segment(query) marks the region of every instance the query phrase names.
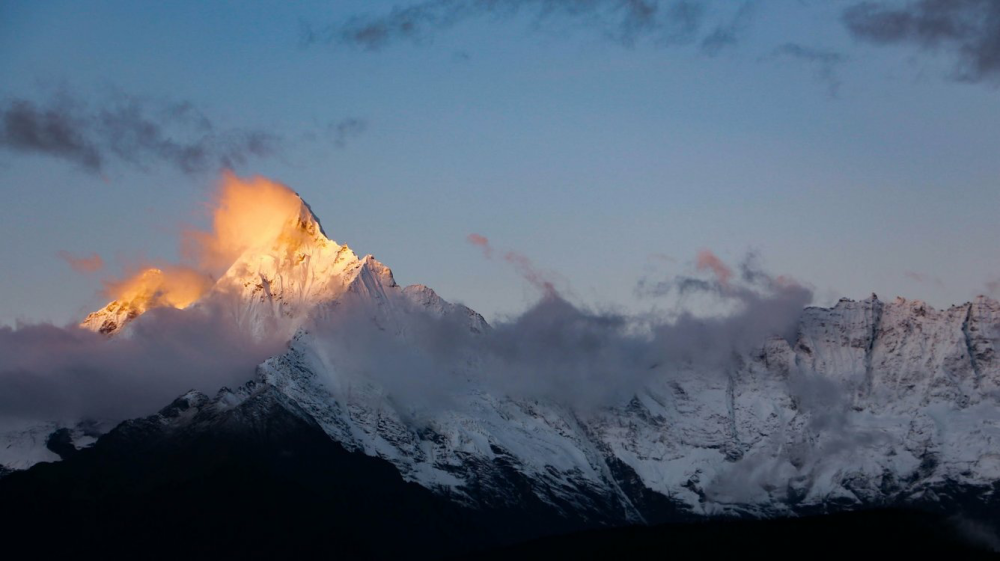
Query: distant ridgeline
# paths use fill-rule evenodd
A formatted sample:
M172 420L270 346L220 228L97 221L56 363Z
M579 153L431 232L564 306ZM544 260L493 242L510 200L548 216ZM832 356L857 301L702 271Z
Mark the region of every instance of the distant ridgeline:
M115 424L83 419L11 427L0 435L0 529L9 543L31 537L36 551L99 551L137 554L326 553L352 557L433 557L471 552L544 536L603 528L684 523L688 525L579 534L498 551L496 555L578 552L680 552L767 549L808 552L844 549L915 552L994 544L1000 511L994 493L1000 478L1000 362L995 351L1000 331L1000 304L987 298L939 311L917 301L843 300L831 308L806 308L793 339L770 338L715 370L695 364L670 366L621 402L582 410L554 399L498 392L496 384L479 383L485 359L475 354L475 343L496 336L482 316L419 285L401 288L387 267L328 239L302 200L267 238L243 248L222 276L189 301L164 299L156 272L82 324L113 338L126 337L149 308L165 305L196 310L220 294L234 323L253 334L287 334L288 349L262 363L244 385L209 396L190 391L151 416ZM473 341L452 365L459 389L418 410L394 393L396 388L432 383L419 377L421 358L462 337ZM378 363L400 378L347 370L341 350L373 338L385 349L408 349L402 359ZM769 522L712 522L723 520L799 518ZM339 322L334 333L315 327L325 320ZM342 336L347 342L331 348L331 338ZM864 511L816 519L812 515ZM427 326L444 324L441 337Z

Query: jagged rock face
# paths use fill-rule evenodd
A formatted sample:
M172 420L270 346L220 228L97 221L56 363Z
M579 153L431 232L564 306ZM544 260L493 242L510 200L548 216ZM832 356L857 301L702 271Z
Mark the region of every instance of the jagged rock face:
M1000 435L994 385L998 303L987 299L941 311L902 299L887 304L873 298L859 302L844 300L832 309L807 308L795 341L770 340L757 352L743 357L730 372L671 371L623 405L583 416L560 404L514 399L471 390L448 408L414 424L407 411L396 407L375 383L338 387L336 371L315 353L316 342L307 334L296 338L288 352L261 365L260 381L278 387L311 414L330 436L348 448L391 461L407 479L470 504L514 503L524 499L513 482L524 480L537 498L567 511L618 511L629 521L665 519L681 510L699 514L740 511L771 514L923 500L945 484L986 487L1000 477L995 441Z
M597 513L571 512L565 516L553 506L524 491L519 503L469 506L405 480L391 463L345 448L329 438L309 412L274 385L253 381L233 390L223 388L213 397L189 391L152 416L122 422L90 447L56 463L47 463L0 478L0 528L33 544L57 534L61 540L44 546L45 552L71 553L97 546L105 556L134 556L135 551L154 551L153 556L201 554L226 558L236 551L267 557L335 552L349 558L441 558L487 546L547 535L623 523L620 513L610 509Z
M939 312L915 300L885 303L873 297L859 302L843 300L832 308L806 308L795 340L771 339L721 373L679 369L664 374L625 404L583 414L559 403L509 398L474 386L418 420L373 380L346 376L325 356L322 334L299 330L286 352L263 363L249 388L269 387L346 449L387 460L408 480L469 507L495 508L535 501L565 515L584 513L624 522L648 522L727 512L747 512L767 515L915 501L940 501L952 489L987 488L1000 479L1000 415L996 406L999 369L995 349L1000 331L1000 304L987 298ZM371 257L352 260L344 249L314 238L303 244L339 267L332 280L323 284L295 267L312 259L293 257L281 267L264 258L256 271L231 269L226 283L246 291L245 316L260 326L268 325L260 318L297 317L311 298L328 298L306 310L311 319L333 318L351 309L353 321L370 321L381 330L406 341L410 313L454 318L480 337L491 332L483 318L466 307L449 304L425 286L398 287L390 271ZM246 389L221 394L212 403L234 405L253 392ZM207 398L186 397L190 410L204 409ZM246 283L249 278L268 279L267 289ZM22 467L46 457L11 465Z
M194 302L183 301L183 308L221 304L231 315L235 326L255 335L276 334L290 337L315 309L336 301L348 291L366 293L383 285L394 285L389 270L370 256L360 259L348 246L338 244L326 236L307 204L300 201L298 212L288 217L273 238L258 241L235 258L226 271ZM152 288L138 291L132 298L112 301L104 308L88 315L80 326L109 336L122 332L132 322L156 305L167 305L154 284ZM157 269L149 269L142 274L156 280L165 273ZM387 274L390 278L373 281L372 277Z
M346 245L340 245L327 238L306 205L303 204L300 216L290 221L278 238L260 247L249 248L234 262L207 295L206 300L220 294L231 296L231 308L235 325L256 334L278 331L291 335L315 306L336 300L360 277L371 273L364 267L376 262L369 256L362 260Z
M795 347L794 360L803 368L816 372L823 372L828 376L851 386L858 392L864 391L869 371L869 360L883 306L877 299L872 298L858 302L842 299L833 309L808 308L804 311Z
M116 300L111 302L101 309L87 315L80 326L103 335L112 335L120 330L133 320L141 315L146 309L135 306L128 302L123 302Z
M253 334L286 334L291 340L288 351L263 362L250 386L212 400L191 395L176 403L177 419L193 411L242 403L263 388L346 449L389 461L405 479L467 506L497 508L533 501L562 513L626 522L644 522L727 512L775 514L916 501L938 501L956 489L985 489L1000 480L1000 361L995 354L1000 332L1000 303L986 298L938 312L920 301L842 300L832 308L806 308L794 340L771 339L719 372L677 367L664 373L625 403L585 413L558 402L513 398L473 384L417 417L374 379L340 372L328 355L323 334L308 328L348 316L355 327L372 326L404 342L417 340L411 316L422 314L451 319L479 337L491 336L486 321L471 309L446 302L421 284L401 289L388 268L328 239L305 204L276 239L244 251L204 298L226 297L235 324ZM20 452L7 454L0 463L16 469L56 458L50 450L37 447L58 425L7 438ZM115 334L142 311L114 304L86 319L88 328ZM467 357L464 367L474 374L477 357Z
M5 468L10 471L26 469L37 463L59 461L64 451L86 448L93 444L99 436L105 433L113 427L113 423L92 421L88 420L74 423L56 422L36 423L27 421L6 425L0 435L0 476Z

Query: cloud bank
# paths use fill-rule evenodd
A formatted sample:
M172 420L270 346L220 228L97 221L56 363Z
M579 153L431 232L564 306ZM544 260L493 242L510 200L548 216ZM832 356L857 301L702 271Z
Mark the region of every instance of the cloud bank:
M742 354L760 346L771 335L793 338L802 309L812 300L812 291L788 279L768 274L753 254L733 268L709 250L702 250L690 264L690 274L640 282L640 293L647 297L700 295L721 304L722 312L708 317L680 310L634 314L595 309L571 301L523 253L495 248L486 237L475 233L467 239L487 257L511 266L541 295L538 301L523 313L503 319L484 332L470 330L468 313L437 315L413 304L411 312L372 320L383 311L407 305L408 299L387 306L353 305L351 297L306 324L341 380L375 379L396 402L414 409L444 407L472 383L500 395L555 401L584 412L623 402L649 383L687 368L724 376ZM220 386L241 384L253 376L254 366L282 350L287 340L261 339L240 330L233 318L237 295L209 290L213 280L248 248L262 247L280 238L285 249L297 247L287 223L309 209L289 187L260 177L242 178L226 173L213 203L214 217L211 231L190 233L186 241L190 265L148 269L108 287L108 294L146 313L131 323L128 332L109 339L79 328L39 324L0 329L0 418L63 419L116 419L149 414L192 387L213 394ZM386 327L401 321L400 330Z
M81 419L116 420L152 413L192 387L213 395L221 386L239 385L251 379L256 365L280 351L288 343L273 336L259 337L239 329L232 317L234 295L209 293L215 281L246 249L286 236L283 241L294 248L286 227L289 221L309 210L296 193L284 185L258 176L243 179L226 171L209 206L214 219L209 231L189 231L185 234L183 251L187 256L187 264L167 264L141 269L122 279L105 280L105 295L142 315L130 325L128 333L111 338L74 326L61 327L48 324L24 324L0 329L0 421L14 417L48 421ZM96 270L103 264L98 255L80 258L63 251L60 255L81 272Z
M111 339L76 326L60 327L49 324L34 324L0 328L0 420L21 419L40 421L118 420L151 414L191 388L213 394L221 387L242 384L252 377L256 365L283 347L282 341L257 340L237 331L221 308L208 306L197 309L182 310L169 308L151 310L135 323L129 336Z
M473 388L484 388L494 394L556 402L582 413L625 403L648 384L690 369L724 377L737 364L739 355L760 347L769 336L794 337L803 308L812 301L812 291L786 279L772 277L757 266L755 257L744 260L739 275L708 250L700 253L690 276L665 279L660 284L675 289L680 286L723 301L728 311L707 317L688 312L632 314L598 310L569 301L550 284L536 284L530 271L521 275L539 291L540 299L521 314L499 320L483 335L470 331L465 314L439 316L416 312L402 315L404 339L392 335L392 330L370 320L370 310L340 306L338 313L323 317L309 328L340 383L345 379L374 379L391 399L411 410L436 410L457 404L456 395ZM493 247L485 237L474 233L468 239L489 258L499 255L516 270L522 263ZM697 280L703 284L692 289L689 280Z

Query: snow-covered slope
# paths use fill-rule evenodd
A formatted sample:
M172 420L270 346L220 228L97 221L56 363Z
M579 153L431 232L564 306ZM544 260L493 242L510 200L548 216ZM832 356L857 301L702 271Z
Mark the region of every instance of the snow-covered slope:
M307 205L303 203L298 216L290 217L278 237L258 247L247 248L229 268L204 298L209 299L221 294L233 296L231 308L235 324L255 334L278 331L285 333L290 337L298 326L315 306L334 301L362 276L370 273L364 269L371 256L361 259L348 247L328 239Z
M266 232L273 235L251 237L253 244L244 248L223 273L200 297L190 302L182 300L184 306L199 307L208 302L215 304L224 303L236 325L254 334L286 333L289 338L317 306L335 301L355 283L373 285L367 277L380 274L378 270L384 267L369 256L361 260L347 245L340 245L326 237L318 220L304 201L298 200L295 211L277 221L281 227ZM147 269L131 283L128 297L112 301L104 308L88 315L80 325L85 328L109 335L118 334L154 305L178 305L162 297L163 283L160 279L165 273L157 269Z
M843 299L834 308L806 308L795 340L770 339L722 373L680 369L665 373L624 404L583 414L563 404L497 395L471 381L443 402L416 415L411 407L388 394L378 379L339 371L325 332L299 329L285 352L262 363L250 388L270 387L314 420L333 439L346 448L390 461L405 478L467 505L495 507L534 499L560 512L612 513L620 521L654 521L685 512L695 515L742 512L765 515L913 501L938 501L947 488L987 489L1000 478L1000 410L996 407L1000 367L994 350L1000 333L1000 304L987 298L939 312L918 301L883 302L874 297L858 302ZM369 322L388 337L416 344L409 317L421 314L451 318L479 337L491 336L487 322L468 308L447 303L426 286L398 287L389 269L368 256L345 267L328 289L329 299L308 309L312 319L332 319L344 314L354 322ZM250 293L246 317L271 320L292 304L285 290L268 291L242 284ZM258 390L223 391L212 403L235 404ZM6 464L16 468L55 457L34 456Z
M562 512L612 513L621 521L655 521L686 512L695 515L734 513L770 515L911 502L936 503L961 489L987 500L1000 476L1000 414L997 404L1000 367L994 351L1000 334L1000 304L987 298L939 312L918 301L883 302L874 297L858 302L843 299L833 308L806 308L794 340L771 339L721 373L680 368L666 373L620 406L583 413L557 403L507 397L471 384L447 401L416 416L408 405L395 402L377 380L339 372L321 335L300 330L286 352L261 364L255 384L273 387L309 414L331 438L348 448L390 461L409 480L471 506L515 505L531 498ZM359 276L325 313L335 314L348 301L367 310L363 318L406 340L406 314L451 314L473 332L490 336L485 322L470 310L445 303L426 287L399 289L386 269L366 259L370 274Z
M455 367L459 383L431 406L418 411L386 389L383 377L346 372L332 337L358 338L373 328L398 345L425 345L419 317L445 318L478 337L492 336L484 318L466 307L448 303L425 286L398 287L389 268L328 239L304 202L276 239L244 251L204 298L226 296L235 323L252 333L284 333L290 338L289 350L262 363L249 387L192 402L192 408L236 403L266 386L313 419L328 436L346 448L390 461L406 479L467 505L498 506L536 500L560 512L593 513L616 520L653 522L683 513L698 515L739 512L766 515L914 501L934 502L953 489L987 489L1000 480L1000 361L995 354L1000 331L1000 303L986 298L938 312L920 301L842 300L833 308L806 308L794 340L771 339L719 371L676 366L618 405L584 412L558 402L511 397L477 381L477 356L462 357ZM114 303L84 324L112 334L142 312ZM16 468L55 458L33 449L30 454L8 453L0 463ZM427 383L416 364L396 362L393 374L416 386ZM41 436L8 437L9 450L18 450L21 443Z
M343 446L391 461L407 479L472 504L522 501L525 484L538 499L562 509L619 511L625 520L656 520L666 509L682 508L697 514L732 512L774 514L928 499L949 486L987 488L1000 477L1000 418L996 390L998 368L994 350L1000 330L998 302L984 298L940 312L920 302L899 299L885 304L874 297L860 302L843 300L832 309L810 308L804 312L796 341L772 339L727 372L680 371L668 373L623 405L584 415L558 404L508 398L471 387L456 400L416 420L384 394L377 381L339 375L322 351L324 345L309 333L299 333L286 353L266 361L259 369L259 382L277 387L312 415Z
M6 470L13 471L25 469L37 463L59 461L62 454L69 450L84 448L94 443L100 435L111 429L115 425L105 422L85 421L73 423L61 422L51 422L11 421L6 424L0 432L0 477Z

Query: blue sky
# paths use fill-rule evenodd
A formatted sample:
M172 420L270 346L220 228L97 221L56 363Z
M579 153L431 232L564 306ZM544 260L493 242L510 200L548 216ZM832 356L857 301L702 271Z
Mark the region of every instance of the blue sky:
M0 98L44 101L60 90L95 106L116 92L167 102L191 102L218 126L278 131L286 138L278 155L236 165L239 174L261 174L291 186L309 202L330 236L391 266L400 284L423 283L492 317L521 310L539 295L503 262L488 261L465 241L470 232L488 236L496 247L519 251L559 278L577 302L639 310L656 304L633 293L640 277L665 277L687 270L699 249L709 248L731 264L757 250L772 273L792 276L815 287L818 304L876 292L883 298L900 295L944 306L969 300L1000 276L1000 221L1000 95L995 80L955 81L953 51L859 42L842 24L842 10L852 2L759 1L738 43L712 56L699 47L700 38L734 13L733 3L708 3L705 27L689 41L666 45L642 35L630 46L607 38L597 26L557 16L538 21L529 10L510 17L486 14L430 31L418 42L397 40L376 51L340 42L303 44L303 32L412 4L393 2L217 2L3 2L0 11ZM163 162L110 162L97 173L49 154L0 149L1 324L21 319L64 323L102 305L101 281L140 261L177 260L180 230L186 224L205 224L205 203L218 177L214 172L184 173ZM308 131L351 118L367 125L340 146L303 137ZM78 274L56 255L100 253L109 266L98 273ZM834 56L827 76L822 61L775 54L787 44Z

